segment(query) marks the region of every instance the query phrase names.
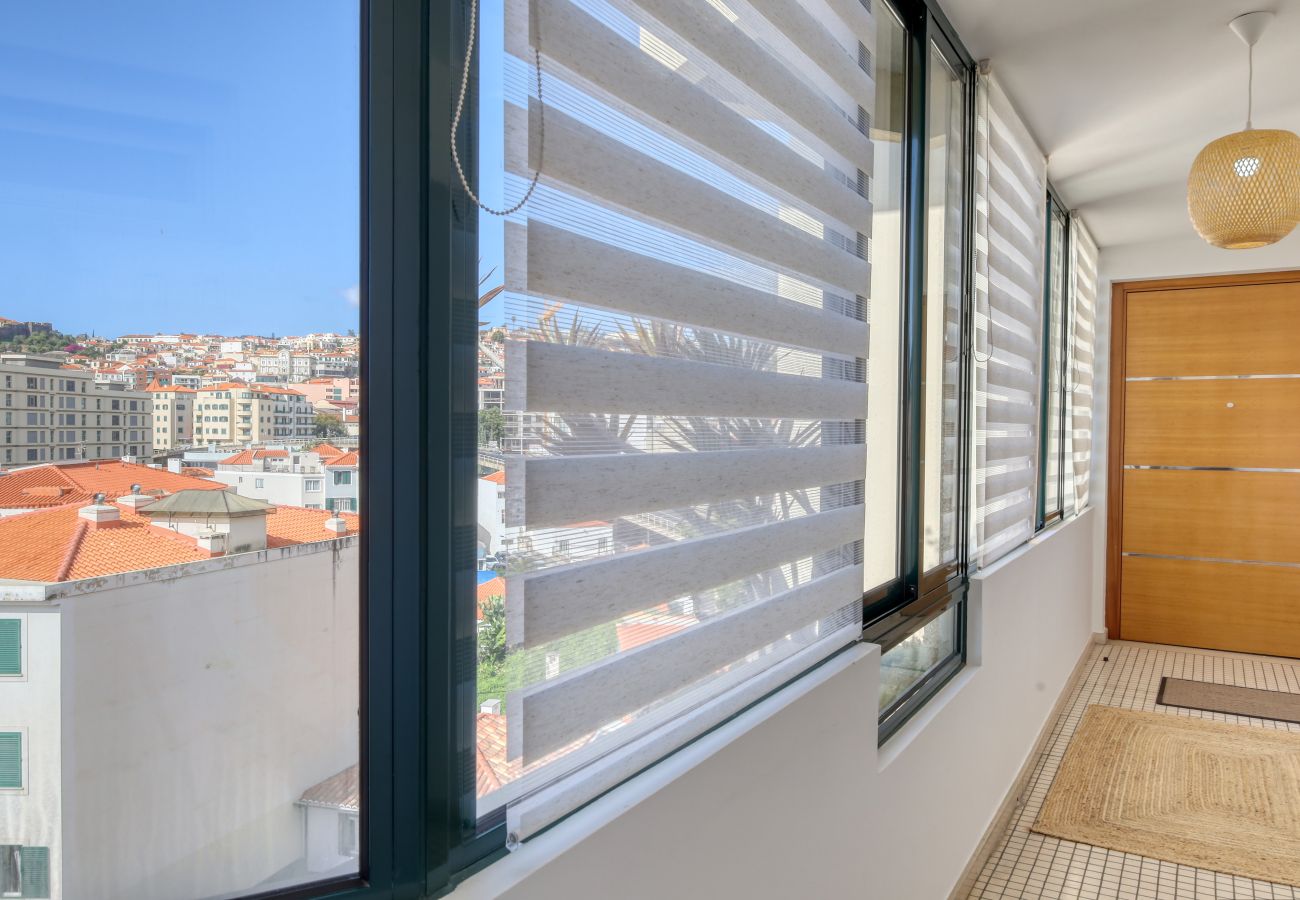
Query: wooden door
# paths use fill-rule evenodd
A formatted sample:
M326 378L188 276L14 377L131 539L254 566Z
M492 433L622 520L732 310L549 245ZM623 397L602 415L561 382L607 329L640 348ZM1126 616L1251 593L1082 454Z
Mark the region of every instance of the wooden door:
M1300 657L1300 271L1265 275L1115 284L1113 296L1108 597L1107 622L1111 635L1131 640Z

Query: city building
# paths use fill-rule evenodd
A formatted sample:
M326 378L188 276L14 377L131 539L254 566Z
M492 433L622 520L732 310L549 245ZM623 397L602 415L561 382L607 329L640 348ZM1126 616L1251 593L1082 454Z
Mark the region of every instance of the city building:
M0 822L22 839L27 875L40 874L45 897L167 900L240 890L305 867L302 792L357 761L358 615L357 520L322 511L269 506L222 490L184 490L161 499L134 493L69 503L0 520L0 631L17 650L0 667L0 733L14 735L21 763L9 789L0 788ZM102 839L107 829L131 829L149 850L123 855ZM269 687L283 702L267 703Z
M282 448L249 448L218 461L211 476L214 481L228 486L241 495L273 503L353 513L357 512L360 486L358 452L344 451L326 443L305 450L290 450Z
M295 386L295 390L301 391L314 405L327 401L335 402L346 401L360 401L360 383L358 378L338 377L316 377Z
M4 353L0 355L0 466L25 465L52 461L127 458L143 458L152 453L153 433L151 394L128 389L124 383L100 384L89 370L67 366L61 354L39 355Z
M314 410L305 396L296 390L271 384L255 384L227 381L201 387L196 393L195 443L207 444L244 445L278 442L308 441L314 433Z
M152 397L153 425L153 439L152 444L154 452L165 452L190 446L194 440L196 390L173 383L164 385L156 380L145 389Z

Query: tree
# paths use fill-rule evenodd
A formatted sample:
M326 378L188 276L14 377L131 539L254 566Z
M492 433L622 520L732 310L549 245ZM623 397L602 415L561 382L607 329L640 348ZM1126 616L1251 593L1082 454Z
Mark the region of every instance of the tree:
M499 344L504 343L506 338L505 332L500 328L495 328L490 335L490 340L492 343Z
M499 445L504 435L504 418L500 409L496 407L489 407L480 411L479 417L478 438L480 446Z
M327 413L319 412L315 415L314 432L316 436L321 437L346 436L347 430L339 418Z
M503 596L492 596L481 602L480 607L483 617L479 625L478 636L478 654L479 664L498 672L505 663L507 654L506 631L506 612Z
M479 605L483 617L478 626L477 692L479 705L489 699L504 700L506 688L506 662L507 658L505 605L502 596L491 596Z

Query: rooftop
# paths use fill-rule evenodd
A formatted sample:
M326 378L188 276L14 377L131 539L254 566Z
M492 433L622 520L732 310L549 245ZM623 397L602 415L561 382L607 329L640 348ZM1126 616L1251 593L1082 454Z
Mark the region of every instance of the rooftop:
M82 503L69 503L62 506L0 518L0 544L6 551L0 558L0 579L43 582L63 582L156 568L210 559L212 554L200 549L194 539L151 523L150 519L123 504L115 504L121 517L115 522L96 525L78 516ZM359 516L341 514L348 527L345 534L333 534L325 529L325 522L335 514L330 511L281 506L266 521L268 549L336 539L359 533Z
M0 509L33 509L54 507L72 503L84 504L92 500L98 492L113 498L131 493L132 486L139 484L142 494L156 496L188 490L225 491L227 486L219 483L209 484L164 470L138 464L114 461L43 465L14 470L0 478Z
M246 497L231 491L215 491L199 488L191 488L167 496L152 503L143 509L144 515L151 516L164 514L173 515L221 516L232 518L266 514L275 509L272 505L262 500Z

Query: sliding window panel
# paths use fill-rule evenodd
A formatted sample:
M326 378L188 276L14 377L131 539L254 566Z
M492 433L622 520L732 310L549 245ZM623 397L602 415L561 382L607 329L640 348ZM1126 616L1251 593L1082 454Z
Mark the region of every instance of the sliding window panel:
M1048 198L1047 234L1046 293L1044 308L1043 343L1042 357L1044 368L1041 420L1041 437L1040 496L1038 518L1038 527L1060 519L1064 510L1064 475L1066 383L1065 379L1066 349L1063 336L1068 333L1066 306L1068 243L1068 216L1052 196Z
M0 417L22 421L1 429L0 622L21 606L23 679L0 679L0 727L23 735L22 791L0 792L0 875L17 860L23 897L153 900L243 896L327 881L357 887L365 848L360 819L372 812L360 776L361 632L361 442L358 420L362 342L361 205L362 3L305 0L106 4L53 0L6 7L4 28L0 224L7 298L0 328Z
M926 259L923 322L924 367L923 374L922 546L921 550L922 592L933 585L926 583L925 574L944 581L959 558L961 339L966 257L965 250L967 98L967 82L963 72L951 64L938 46L931 43L928 73L926 168Z
M1074 509L1081 511L1089 505L1092 456L1094 362L1095 358L1097 295L1097 247L1089 231L1078 216L1072 216L1070 224L1072 329L1070 341L1070 460L1073 473Z
M700 4L675 0L507 0L482 5L479 180L484 202L507 214L480 213L478 571L480 607L477 762L479 815L506 809L509 831L519 840L698 734L860 634L862 591L898 578L901 238L905 44L902 27L887 7L828 0Z
M973 357L974 361L974 495L972 525L972 559L977 566L987 565L1032 537L1036 522L1042 308L1044 289L1044 238L1046 227L1046 162L994 76L981 75L977 85L976 224Z

